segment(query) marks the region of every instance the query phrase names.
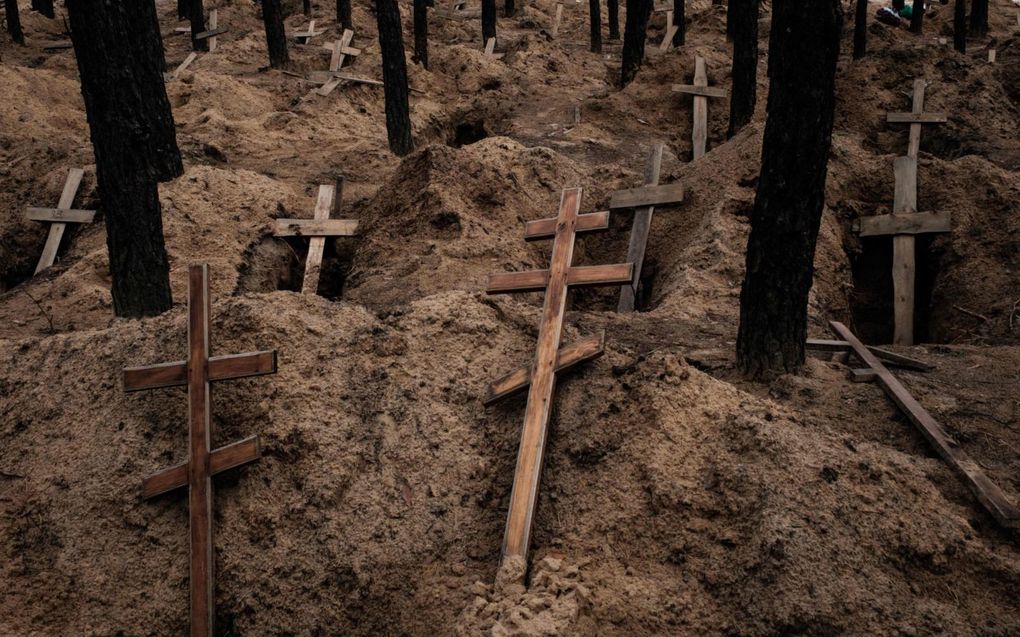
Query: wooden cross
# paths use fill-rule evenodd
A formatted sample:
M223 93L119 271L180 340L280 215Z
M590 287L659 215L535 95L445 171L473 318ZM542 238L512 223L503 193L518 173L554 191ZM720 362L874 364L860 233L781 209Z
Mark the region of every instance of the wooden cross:
M562 18L564 6L562 2L558 2L556 8L554 22L550 34L553 38L557 37Z
M917 78L913 81L912 108L911 113L887 113L887 123L906 123L910 125L907 157L918 158L922 129L922 125L940 124L948 121L945 113L924 113L924 101L926 84L924 79Z
M27 208L26 217L31 220L51 223L45 245L35 270L35 275L53 265L65 230L68 223L91 223L95 214L95 210L76 210L71 208L84 173L82 168L71 168L65 182L64 187L56 208L47 208L31 207Z
M227 27L218 27L218 9L211 9L207 23L207 30L198 34L194 39L197 40L209 39L209 52L215 51L217 45L216 36L220 35L227 32ZM191 27L176 27L175 32L183 34L191 34Z
M674 14L673 10L671 9L666 11L667 17L666 19L667 29L665 36L659 47L659 51L663 52L668 50L672 45L672 41L679 28L674 22L673 18Z
M344 79L336 75L341 69L348 55L353 57L360 55L361 50L350 46L354 34L352 30L345 29L340 40L337 40L330 44L323 45L323 47L331 51L331 57L329 69L330 77L317 91L321 96L328 96L339 84Z
M656 205L670 205L682 203L684 199L683 186L679 184L658 185L664 144L658 142L651 151L646 169L644 187L613 192L610 202L610 210L626 208L634 208L634 217L628 249L627 261L634 265L633 278L629 283L622 286L618 307L618 313L633 312L652 218Z
M177 79L184 70L186 69L197 59L198 55L195 51L191 51L175 70L164 74L165 81L171 81Z
M634 267L630 263L581 267L571 265L577 232L608 229L609 211L579 215L581 188L563 190L558 216L526 223L525 240L554 239L549 270L490 274L487 289L488 294L545 291L545 299L534 361L530 368L518 370L501 378L490 387L486 402L490 403L530 386L502 549L500 580L522 580L526 574L527 556L551 411L556 372L582 361L597 357L604 350L602 337L588 339L561 349L560 343L569 286L617 285L631 282Z
M274 235L278 237L293 236L306 236L310 238L302 290L303 294L315 294L318 288L326 236L356 236L359 223L357 220L341 219L330 219L330 215L334 210L334 200L338 205L342 198L343 177L337 180L337 187L330 185L320 185L313 219L277 219Z
M295 31L290 33L289 36L298 40L299 44L308 44L311 38L316 37L325 33L325 30L315 31L315 19L309 21L308 28L304 31Z
M958 472L981 503L1000 524L1009 527L1020 527L1020 509L1013 505L999 487L987 477L980 467L943 428L917 401L869 348L864 345L843 323L832 321L829 326L837 336L848 345L852 352L865 366L864 370L855 370L859 380L876 380L888 396L932 445L942 458Z
M694 81L694 85L673 85L671 91L693 95L693 159L696 160L705 154L708 134L708 98L725 98L728 94L726 89L708 86L706 66L704 58L697 56L696 61Z
M189 360L124 369L124 384L126 392L176 386L187 386L189 410L189 460L143 480L142 496L148 498L184 487L188 487L190 527L190 605L192 637L212 637L214 621L213 493L211 481L212 476L260 458L259 438L253 436L223 447L211 450L210 413L210 382L277 373L276 350L210 357L210 320L207 265L192 265L189 270L188 328Z

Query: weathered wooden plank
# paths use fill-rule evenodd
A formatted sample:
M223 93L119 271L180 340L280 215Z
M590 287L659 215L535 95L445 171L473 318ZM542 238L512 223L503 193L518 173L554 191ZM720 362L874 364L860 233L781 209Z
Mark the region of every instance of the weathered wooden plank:
M313 294L317 292L325 243L325 235L315 235L310 239L302 288L302 294ZM314 212L314 220L323 223L328 221L333 206L334 190L334 185L319 185L318 196ZM307 237L308 226L302 229ZM351 223L341 224L348 228ZM355 229L358 224L354 222Z
M586 266L576 266L569 268L567 275L567 286L578 287L629 283L632 279L634 265L629 263ZM522 272L507 272L490 274L486 292L490 294L532 292L545 290L550 280L550 271L545 269Z
M486 292L488 294L531 292L541 291L545 289L549 280L549 270L543 269L520 272L504 272L489 274Z
M728 96L728 90L723 88L706 86L690 85L674 84L671 91L675 92L708 98L724 98Z
M949 120L945 113L889 113L887 116L887 122L892 123L925 124L932 124L945 123Z
M558 373L580 363L601 357L604 353L605 333L604 330L601 334L584 338L560 349L557 355L555 370ZM530 386L532 366L520 368L503 376L490 384L488 392L483 402L488 406L517 394Z
M493 55L496 42L496 38L492 37L487 40L484 49L484 55Z
M277 351L270 350L212 357L209 360L209 381L221 381L277 373ZM124 369L124 390L129 392L185 385L187 381L187 361L177 361L168 363Z
M640 279L655 203L647 203L635 210L628 248L627 261L633 264L632 280L621 287L621 294L618 303L618 313L634 311L635 299ZM646 165L645 178L645 188L614 192L609 206L620 203L620 199L626 199L626 197L618 197L620 192L631 193L639 192L643 194L634 198L640 201L648 201L647 193L652 186L656 186L659 181L664 144L658 142L652 149ZM684 193L681 187L678 195L681 201Z
M894 161L894 197L893 214L900 214L917 213L917 157L906 157L897 157Z
M942 233L951 231L950 213L914 213L912 214L892 214L864 217L860 219L860 237L892 235L913 235L929 233Z
M915 241L912 235L899 234L893 237L893 270L892 275L894 291L894 344L913 345L913 332L915 293ZM917 211L917 166L916 149L912 140L911 146L915 151L915 155L898 158L894 161L895 184L893 212L905 217ZM917 105L923 102L924 82L915 82L915 108L921 108ZM917 145L920 139L920 126L912 125L911 137L913 141L913 128L918 128Z
M188 68L197 58L197 52L190 52L188 55L173 72L166 74L165 77L168 80L173 80L178 78L182 72Z
M279 237L290 236L318 237L339 236L356 236L359 224L358 220L338 219L277 219L275 224L274 235Z
M557 218L547 218L526 222L525 227L525 241L531 241L549 239L555 236ZM610 211L601 211L593 213L579 215L577 220L576 231L582 232L608 230Z
M26 218L30 220L57 223L89 223L93 221L96 210L71 209L32 207L28 207L26 213Z
M673 39L679 28L673 23L672 17L673 13L671 10L667 12L667 30L664 38L660 44L659 49L660 52L665 52L671 48Z
M221 27L217 28L212 28L206 31L200 33L195 36L194 40L200 40L212 38L219 35L226 33L229 29L226 27Z
M928 372L934 370L935 366L917 359L874 346L867 346L869 350L878 358L889 364L919 371ZM817 339L807 339L807 349L812 350L836 352L845 351L851 349L849 343L845 341Z
M647 185L642 187L615 191L611 194L610 209L633 208L649 206L658 206L682 203L684 199L684 189L682 184L678 183L661 185Z
M53 265L66 227L65 222L58 222L51 225L49 229L46 242L35 270L35 275ZM84 172L82 168L71 168L68 174L57 207L58 209L69 210L73 204L78 189L83 178Z
M869 382L874 381L877 377L876 373L871 368L865 368L863 369L851 369L849 378L853 382Z
M849 342L856 356L876 373L876 379L889 397L924 436L944 460L952 466L963 478L970 489L989 512L1001 525L1015 528L1020 520L1020 511L1007 497L997 485L988 478L978 465L922 406L881 362L856 337L848 328L841 323L834 321L829 324L838 337Z
M252 436L235 443L213 450L209 456L209 474L214 476L228 470L259 459L261 455L260 443L258 436ZM142 485L142 497L148 499L188 485L188 477L189 463L185 462L162 471L145 479Z
M72 49L74 44L70 41L58 41L60 42L51 43L43 46L43 50L53 50Z

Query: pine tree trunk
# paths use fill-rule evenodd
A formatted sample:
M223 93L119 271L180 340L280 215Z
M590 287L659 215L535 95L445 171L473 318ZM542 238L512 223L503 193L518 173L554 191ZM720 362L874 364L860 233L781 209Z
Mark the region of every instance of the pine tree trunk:
M673 23L677 30L673 38L672 44L675 48L685 45L686 22L685 7L685 0L673 0Z
M396 0L376 0L377 23L382 57L386 120L389 145L392 152L399 156L405 155L413 150L409 109L407 73L399 10Z
M615 41L620 39L619 24L619 0L607 0L608 35L609 40Z
M179 20L184 20L188 19L189 12L189 8L190 0L177 0L177 11Z
M734 28L734 14L738 7L735 7L735 4L739 5L739 1L735 3L733 0L728 0L727 4L726 27L726 36L728 41L732 41L734 34L733 32Z
M116 316L151 316L167 311L172 305L168 263L164 244L157 183L178 177L184 171L175 139L174 124L156 50L162 50L162 40L156 24L154 3L123 0L116 2L89 2L85 0L67 0L67 8L71 26L71 35L81 80L81 87L96 161L98 188L105 216L114 309Z
M652 7L652 0L627 0L627 9L622 56L621 75L621 87L624 87L632 81L643 61L645 46L647 26Z
M773 4L769 73L771 84L763 143L761 171L751 218L737 342L737 365L751 378L767 378L777 372L796 371L804 363L808 295L812 284L815 247L822 213L835 103L835 73L839 50L842 19L841 0L790 0Z
M966 53L967 24L966 23L966 0L955 0L954 13L954 48L961 53Z
M414 59L417 63L421 64L423 68L428 69L428 0L413 0L413 14L414 34L415 52Z
M915 0L912 10L910 25L910 31L917 34L922 33L923 27L923 20L925 11L924 4L924 0Z
M482 0L481 4L482 16L481 14L482 30L482 46L485 47L489 39L496 37L496 13L495 0Z
M988 30L988 0L973 0L971 4L970 29L970 35L979 37L986 35Z
M55 16L53 0L32 0L31 5L33 9L42 15L53 20Z
M336 5L337 21L341 28L341 32L347 29L353 29L352 14L351 0L337 0Z
M601 11L600 0L589 0L590 26L590 52L601 53L602 49L601 24Z
M892 7L898 11L901 10L905 7L905 0L892 0Z
M310 17L312 14L312 7L311 0L303 0L303 12L306 17Z
M732 89L730 119L727 138L731 138L743 127L750 122L755 110L756 100L758 53L758 32L759 0L730 0L730 10L733 16L733 31L734 49L732 67Z
M856 0L855 13L855 24L853 46L853 59L861 59L866 55L867 45L867 34L868 0Z
M283 15L281 4L281 0L262 0L262 14L265 30L270 66L274 68L286 68L289 64L289 55Z
M191 27L191 35L193 50L198 51L208 51L208 39L199 40L194 37L206 31L203 0L190 0L188 8L189 16Z
M13 41L21 45L25 45L24 34L21 27L20 18L17 0L5 0L5 16L7 24L7 29Z
M504 5L504 13L505 17L513 17L515 14L515 5L514 0L505 0Z

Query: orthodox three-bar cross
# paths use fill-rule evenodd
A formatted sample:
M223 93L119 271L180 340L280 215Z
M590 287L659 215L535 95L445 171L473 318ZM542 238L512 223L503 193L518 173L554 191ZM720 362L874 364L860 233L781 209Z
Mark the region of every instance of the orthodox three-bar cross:
M212 637L214 620L213 495L211 477L224 471L260 459L259 437L253 436L217 449L211 449L210 412L210 382L275 373L277 369L276 350L210 357L210 319L207 265L192 265L189 270L188 329L189 359L184 361L124 369L124 383L126 392L176 386L187 386L189 409L189 460L143 480L142 497L149 498L183 487L188 487L190 527L190 604L192 637Z
M705 59L697 55L696 59L694 81L693 85L673 85L671 91L693 95L693 130L692 134L693 148L693 159L697 160L705 154L708 134L708 98L725 98L728 94L726 89L708 86L706 66Z
M603 350L603 337L589 338L561 350L560 343L569 286L621 285L632 281L634 267L630 263L581 267L572 265L576 233L608 229L609 211L579 215L581 188L563 190L558 216L526 223L525 240L554 239L549 270L490 274L487 290L488 294L546 291L534 362L530 368L518 370L501 378L490 387L487 404L530 386L506 525L499 578L503 580L523 580L527 569L527 558L557 372L579 362L597 357Z
M71 209L84 173L81 168L71 168L67 177L58 203L56 208L50 208L28 207L26 217L31 220L51 223L45 245L35 270L36 274L53 265L65 230L68 223L89 223L94 219L95 210L77 210Z

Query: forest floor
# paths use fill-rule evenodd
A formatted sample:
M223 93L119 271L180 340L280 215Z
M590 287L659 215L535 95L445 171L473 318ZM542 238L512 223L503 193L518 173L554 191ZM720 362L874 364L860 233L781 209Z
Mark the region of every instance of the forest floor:
M387 151L382 88L349 82L322 98L300 77L268 69L261 19L249 0L219 2L220 45L167 84L187 172L160 189L175 308L142 322L112 316L103 218L73 52L43 48L66 38L62 26L22 7L27 47L0 42L0 361L0 512L0 635L179 635L187 632L187 502L177 494L143 502L140 479L184 459L186 398L181 389L125 395L121 368L185 358L187 265L210 263L214 354L278 348L278 375L217 384L212 415L215 446L258 433L264 457L216 479L217 622L224 635L1020 635L1020 534L1000 528L875 384L850 382L846 365L813 355L802 373L764 384L744 381L733 366L744 250L757 179L767 91L768 10L762 15L758 110L752 124L728 142L726 100L709 103L709 154L691 163L691 98L670 92L670 84L691 82L696 54L706 58L710 85L730 86L724 7L688 0L688 44L649 56L633 84L618 90L619 42L588 52L587 4L567 3L557 38L550 37L554 1L528 0L519 17L499 20L499 59L483 56L479 21L431 18L430 70L408 64L416 151L401 160ZM1020 502L1020 27L1012 0L992 0L991 35L953 52L950 5L936 5L921 36L873 23L867 58L851 61L849 15L839 65L836 123L810 309L810 335L829 339L828 320L844 320L869 344L891 341L891 239L859 239L853 222L892 209L894 158L907 152L907 127L885 124L885 113L907 111L914 75L927 78L926 110L947 112L949 123L924 129L919 166L919 209L950 212L952 232L918 241L918 347L893 348L936 365L931 373L896 370L897 377L1015 502ZM604 209L613 190L640 186L649 149L666 143L661 183L683 182L685 203L655 211L640 312L616 314L616 289L573 291L564 341L606 330L606 356L564 375L558 385L526 589L493 590L525 399L486 409L481 403L488 381L529 361L537 332L541 295L487 297L483 290L489 272L547 267L549 245L523 242L523 221L555 215L561 188L583 187L582 212ZM311 217L317 186L340 175L346 177L341 216L361 221L361 237L328 242L319 296L299 294L306 242L272 237L275 217ZM96 221L68 233L56 265L32 277L47 228L24 218L25 206L54 206L70 167L87 171L77 208L100 208ZM579 239L575 264L624 261L631 215L614 213L610 232ZM338 37L330 2L313 4L323 36L291 50L294 73L304 76L329 65L324 43ZM356 1L353 75L382 79L374 15ZM170 69L190 52L171 1L157 1ZM666 14L653 14L648 49L658 49ZM406 42L411 42L410 4L401 4ZM287 27L307 24L295 9Z

